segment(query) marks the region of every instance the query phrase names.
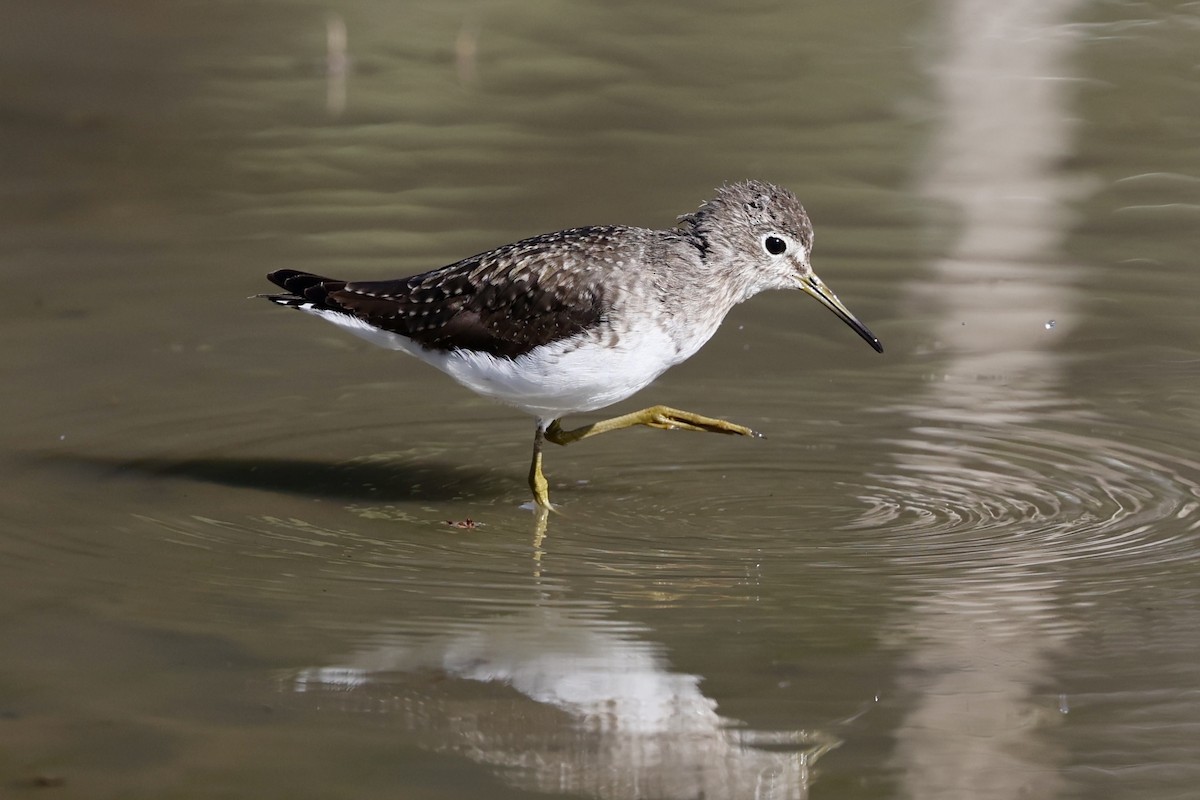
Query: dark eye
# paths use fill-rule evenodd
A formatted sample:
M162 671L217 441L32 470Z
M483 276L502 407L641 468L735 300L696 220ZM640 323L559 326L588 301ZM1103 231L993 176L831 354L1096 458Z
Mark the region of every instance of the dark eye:
M767 236L764 240L764 246L768 253L772 255L779 255L785 252L787 248L786 242L782 239L776 236Z

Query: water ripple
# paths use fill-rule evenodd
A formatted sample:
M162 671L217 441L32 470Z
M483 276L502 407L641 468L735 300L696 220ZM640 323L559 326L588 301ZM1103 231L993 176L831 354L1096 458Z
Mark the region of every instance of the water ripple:
M766 448L736 448L719 441L698 443L685 468L644 462L616 477L602 476L596 498L580 500L591 524L576 537L577 544L605 548L605 557L643 575L756 583L756 570L834 570L837 574L922 577L1037 576L1064 568L1095 573L1107 586L1166 571L1163 566L1200 558L1200 464L1170 442L1171 432L1139 426L1136 445L1127 440L1131 428L1080 409L1052 408L970 420L961 415L933 413L901 429L889 412L853 431L819 426L770 439Z
M848 529L874 532L861 545L901 563L933 568L952 563L966 569L1042 568L1068 561L1103 560L1110 569L1116 559L1139 568L1197 557L1200 522L1200 463L1098 436L1015 426L966 430L953 427L925 426L912 428L913 438L888 440L897 468L869 476L858 497L868 507Z

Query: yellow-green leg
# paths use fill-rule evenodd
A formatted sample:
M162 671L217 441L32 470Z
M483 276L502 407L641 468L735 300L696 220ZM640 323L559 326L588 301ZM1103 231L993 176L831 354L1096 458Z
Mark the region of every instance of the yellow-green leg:
M559 420L554 420L545 431L545 439L559 445L564 445L607 432L641 425L649 427L670 430L674 429L728 434L763 438L761 434L747 427L716 418L709 417L660 405L647 408L571 430L563 430Z
M536 429L531 467L529 474L529 485L533 493L537 506L542 509L552 509L548 496L548 483L542 471L542 449L545 433L540 419Z
M536 428L532 462L528 480L536 503L542 509L552 509L548 495L548 483L542 471L542 450L544 441L565 445L606 432L637 426L644 426L668 430L673 429L747 436L761 439L761 434L747 427L716 418L709 417L660 405L651 407L570 430L564 430L557 418L543 429L540 419Z

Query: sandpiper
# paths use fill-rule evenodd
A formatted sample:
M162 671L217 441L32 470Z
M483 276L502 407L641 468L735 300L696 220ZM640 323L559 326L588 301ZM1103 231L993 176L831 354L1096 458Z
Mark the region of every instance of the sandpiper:
M276 303L314 314L378 345L410 354L440 369L471 390L523 410L537 418L529 482L537 507L551 508L542 462L543 441L564 445L605 432L635 426L760 436L748 427L659 405L567 431L561 426L562 416L604 408L637 392L669 368L691 357L711 338L732 307L767 289L802 289L830 310L880 353L883 345L820 280L809 264L814 232L805 210L791 191L765 182L745 181L722 187L696 211L679 217L675 228L660 230L621 226L591 226L558 231L507 244L429 272L395 280L344 281L293 270L278 270L267 277L286 292L262 296Z

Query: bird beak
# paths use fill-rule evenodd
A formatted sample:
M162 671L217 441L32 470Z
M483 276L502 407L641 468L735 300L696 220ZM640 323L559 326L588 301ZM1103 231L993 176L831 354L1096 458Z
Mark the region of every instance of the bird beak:
M810 273L801 279L800 287L803 291L812 296L849 326L877 352L882 353L883 347L878 338L861 322L857 319L815 273Z

